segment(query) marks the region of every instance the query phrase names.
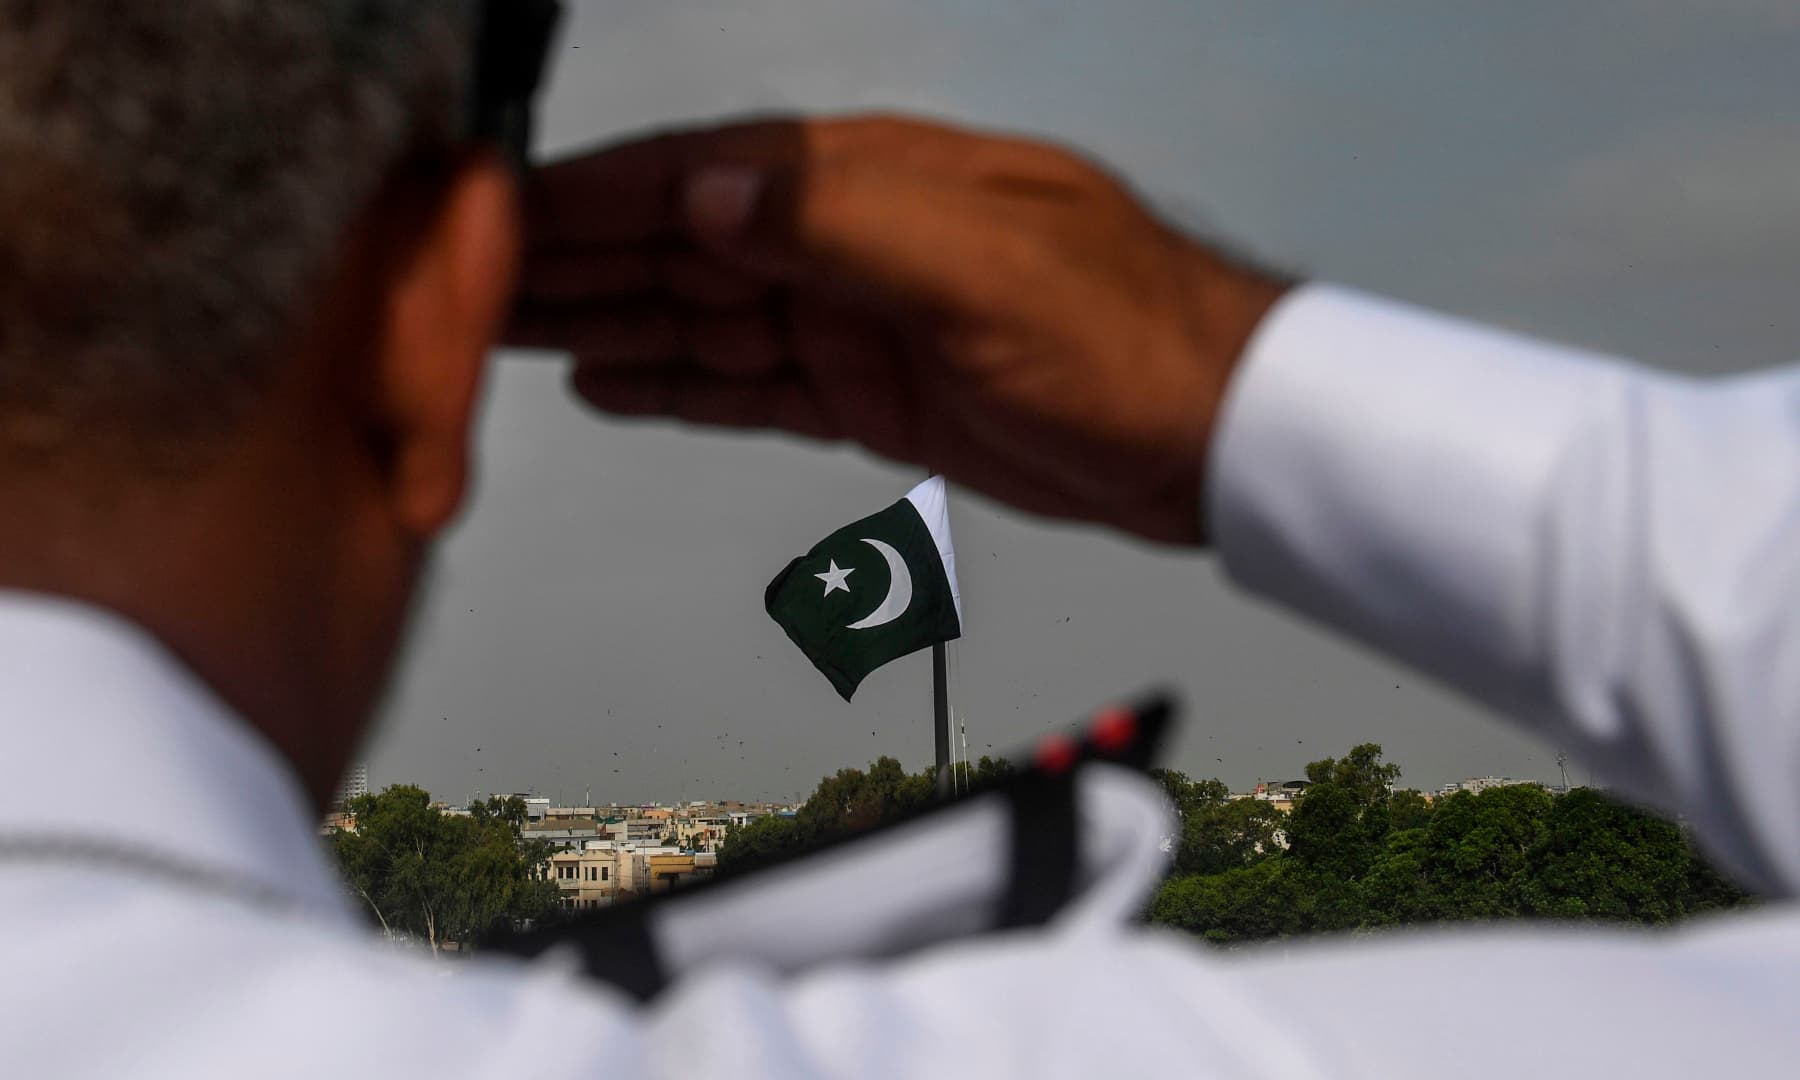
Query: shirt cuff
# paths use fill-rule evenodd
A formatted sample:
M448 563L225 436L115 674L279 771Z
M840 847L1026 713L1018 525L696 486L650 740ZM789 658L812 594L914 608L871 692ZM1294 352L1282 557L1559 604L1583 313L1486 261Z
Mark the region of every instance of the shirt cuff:
M1211 456L1206 490L1210 529L1230 578L1248 589L1367 642L1504 708L1534 712L1550 698L1541 607L1544 515L1557 496L1558 471L1597 403L1615 399L1622 369L1617 362L1327 285L1308 285L1289 293L1258 329L1228 390Z

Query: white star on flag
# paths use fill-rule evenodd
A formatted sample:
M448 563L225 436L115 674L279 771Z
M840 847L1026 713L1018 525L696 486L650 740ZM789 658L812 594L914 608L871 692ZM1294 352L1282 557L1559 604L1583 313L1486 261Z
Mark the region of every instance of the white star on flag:
M832 559L828 572L814 575L818 579L826 583L824 596L828 596L834 591L840 590L849 592L846 580L849 574L854 573L855 567L840 569Z

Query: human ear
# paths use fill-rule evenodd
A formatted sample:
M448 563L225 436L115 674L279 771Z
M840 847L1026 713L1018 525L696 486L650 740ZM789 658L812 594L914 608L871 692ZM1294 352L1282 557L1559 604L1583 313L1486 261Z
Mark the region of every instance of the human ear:
M516 282L521 229L517 185L510 167L497 155L479 153L457 162L439 189L430 214L408 231L406 256L396 262L379 318L382 323L375 353L371 402L385 442L389 503L398 526L427 539L449 523L461 507L467 490L473 420L489 350L501 329Z

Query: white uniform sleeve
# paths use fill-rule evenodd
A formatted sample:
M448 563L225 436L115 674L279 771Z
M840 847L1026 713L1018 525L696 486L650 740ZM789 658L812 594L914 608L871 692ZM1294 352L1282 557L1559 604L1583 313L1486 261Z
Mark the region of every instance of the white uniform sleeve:
M1243 586L1368 642L1494 706L1583 759L1620 791L1685 817L1708 847L1749 885L1773 895L1800 895L1800 369L1704 382L1656 373L1611 359L1479 327L1332 287L1305 286L1286 298L1258 331L1227 398L1208 483L1210 523L1228 573Z

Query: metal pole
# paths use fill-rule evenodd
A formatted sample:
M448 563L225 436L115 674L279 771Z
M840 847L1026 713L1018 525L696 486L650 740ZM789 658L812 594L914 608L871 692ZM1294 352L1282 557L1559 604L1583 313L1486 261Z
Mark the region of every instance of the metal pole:
M946 643L940 642L932 646L935 757L939 794L943 799L953 795L953 778L950 763L952 735L950 729L948 697ZM928 475L937 476L933 468Z
M950 764L951 736L949 721L946 645L940 641L932 647L933 666L935 751L939 792L940 796L949 796L952 791L952 776Z

